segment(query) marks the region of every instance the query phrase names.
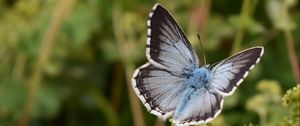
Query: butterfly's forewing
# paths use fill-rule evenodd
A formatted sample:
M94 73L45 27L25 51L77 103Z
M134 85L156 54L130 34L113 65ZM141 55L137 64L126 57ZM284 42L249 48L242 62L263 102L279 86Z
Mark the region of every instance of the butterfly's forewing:
M260 61L260 59L264 52L263 47L255 47L248 49L238 53L224 60L223 60L219 63L212 69L213 77L212 85L223 95L226 96L231 95L248 74L251 69Z
M192 91L190 90L195 90L190 88L186 90L186 92L190 93L190 98L188 98L193 100L186 100L186 102L180 102L182 103L177 106L178 107L182 109L176 109L173 122L178 125L196 125L200 123L206 123L212 121L221 111L223 103L223 96L217 93L217 92L206 90L208 89L203 88L197 91Z
M148 29L147 34L147 42L146 55L149 62L136 70L133 76L132 83L134 89L136 93L149 111L153 114L164 119L168 117L173 113L183 94L182 92L185 90L184 82L186 81L186 75L194 68L198 67L198 59L191 45L188 41L181 29L177 24L168 11L158 4L156 4L153 8L152 12L149 14L149 18L147 22Z
M151 64L155 65L155 66L167 69L170 71L179 72L186 72L193 68L198 67L198 58L194 50L181 29L173 18L166 9L164 9L161 5L157 4L153 7L153 11L149 14L149 18L147 22L148 29L147 34L147 45L146 52L147 58Z
M142 66L138 69L135 72L133 76L132 83L133 89L134 87L135 92L143 103L149 112L162 118L165 119L170 116L173 112L183 94L182 92L186 89L183 85L184 80L185 82L185 78L175 75L168 71L157 67L149 63L146 63L146 64Z

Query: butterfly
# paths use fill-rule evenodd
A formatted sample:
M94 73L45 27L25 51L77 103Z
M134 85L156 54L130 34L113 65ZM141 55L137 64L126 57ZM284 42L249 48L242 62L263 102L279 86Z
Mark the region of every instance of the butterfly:
M259 62L264 50L264 48L260 46L249 48L219 62L215 65L207 65L200 67L197 55L182 30L178 25L175 20L165 8L159 4L155 4L149 15L147 23L148 28L147 32L146 55L148 62L135 70L132 80L132 85L135 92L148 111L162 119L173 117L173 123L177 125L194 125L202 123L207 123L213 120L216 116L220 114L223 104L224 97L232 94L248 74L251 69Z

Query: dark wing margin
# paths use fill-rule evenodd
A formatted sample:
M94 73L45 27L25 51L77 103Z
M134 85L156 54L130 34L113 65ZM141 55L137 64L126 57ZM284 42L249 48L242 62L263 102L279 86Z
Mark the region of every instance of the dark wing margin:
M171 71L185 71L189 70L193 67L198 67L199 65L197 56L192 46L184 34L182 30L178 25L174 19L166 9L159 4L155 4L152 10L149 15L149 18L147 22L148 29L147 32L147 42L146 55L149 62L154 65L158 67L168 69Z
M170 72L163 69L157 67L149 63L146 63L135 71L132 80L132 85L134 90L137 95L149 112L163 119L170 117L172 113L173 114L175 108L179 102L181 95L182 97L182 93L185 89L185 88L183 84L185 80L186 79L175 75L174 75Z
M212 69L213 77L212 85L224 96L228 96L232 94L235 90L242 82L247 76L250 70L254 68L254 67L260 60L264 52L264 48L260 46L256 46L258 47L253 47L240 52L228 58L223 60L219 63Z

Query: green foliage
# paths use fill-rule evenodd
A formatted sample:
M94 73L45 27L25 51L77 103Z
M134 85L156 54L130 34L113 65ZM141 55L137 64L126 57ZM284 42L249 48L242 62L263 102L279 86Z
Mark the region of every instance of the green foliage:
M15 122L20 116L24 107L25 101L28 94L26 89L24 83L20 82L21 81L7 80L2 80L0 83L0 102L0 109L1 113L0 117L0 125L12 125L12 122ZM53 118L58 113L59 109L59 96L55 90L50 87L42 86L38 92L38 96L35 101L33 109L33 118Z
M26 105L29 101L29 96L36 88L36 92L33 98L28 124L32 126L39 125L47 126L58 125L74 126L79 125L105 125L112 126L142 124L143 122L146 126L157 125L156 116L150 115L137 99L135 95L129 95L131 90L130 80L134 69L146 62L145 49L147 27L146 22L150 11L156 1L142 0L115 1L95 0L71 0L70 10L66 12L58 12L69 6L59 5L67 0L0 0L0 125L19 125L24 116ZM185 32L196 51L200 52L199 43L195 33L200 32L202 41L205 47L208 63L212 64L225 58L235 52L252 46L261 45L265 47L265 53L260 62L235 92L232 96L225 97L223 109L220 115L208 124L199 124L213 126L252 125L272 126L299 125L299 84L293 88L295 80L290 62L299 59L300 41L299 36L300 30L299 5L297 0L269 0L265 1L251 0L215 1L205 0L197 1L158 1L168 9ZM294 48L297 52L296 58L290 60L290 51ZM59 24L49 36L49 30L53 24ZM286 43L291 40L295 47L289 48ZM55 16L56 12L64 13L63 17ZM46 40L51 40L49 45L42 47ZM290 38L286 37L285 31L291 31ZM38 63L44 58L46 59L44 64ZM202 55L198 55L202 64ZM141 118L135 118L137 112ZM171 125L168 120L164 125ZM136 104L142 108L132 106ZM282 92L287 92L283 97Z
M261 80L257 85L257 90L259 90L259 93L254 96L247 101L246 108L255 112L259 115L259 119L260 123L261 126L272 125L274 125L278 119L282 116L283 110L283 108L280 103L281 103L281 88L279 83L273 80Z
M300 86L298 83L295 87L287 91L282 100L283 100L283 105L288 113L283 119L283 121L279 123L279 126L288 126L286 125L293 126L299 126L300 124Z
M0 84L0 109L1 113L0 117L0 125L7 125L16 120L21 113L23 105L25 101L26 95L26 91L24 87L25 87L22 83L15 81L5 79L7 80L1 80Z
M287 11L290 7L291 8L296 5L298 1L296 0L268 0L266 6L267 11L268 15L271 19L271 20L275 27L278 27L276 28L285 30L289 29L293 29L295 28L295 24L294 22L290 20L289 15Z
M265 80L262 81L257 84L257 88L261 93L256 95L250 99L249 100L246 105L248 109L254 111L259 115L260 119L260 125L263 126L298 126L300 123L300 85L298 84L294 87L286 92L281 100L281 96L279 84L275 81ZM253 124L248 124L251 125Z

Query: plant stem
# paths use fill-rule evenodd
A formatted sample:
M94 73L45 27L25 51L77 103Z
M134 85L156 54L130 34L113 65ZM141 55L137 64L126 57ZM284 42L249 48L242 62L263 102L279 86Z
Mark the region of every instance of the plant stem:
M62 23L64 18L69 10L71 9L74 2L74 0L62 0L64 1L59 1L53 13L52 18L46 32L45 32L41 45L38 55L36 63L36 67L34 69L30 79L28 83L28 93L27 100L25 104L23 112L18 122L20 126L27 126L30 120L31 120L31 116L33 107L37 93L38 88L43 78L43 69L51 55L54 44L54 40L57 33Z
M294 42L292 32L292 28L286 27L288 28L284 28L283 30L286 41L286 44L288 52L290 62L293 73L296 83L297 85L299 82L299 64L295 49L294 44ZM289 9L287 5L283 4L282 8L283 6L282 13L284 17L285 17L287 22L290 23L289 10L287 9Z
M129 44L127 39L125 37L123 26L120 22L122 22L122 15L121 13L119 1L116 0L115 2L115 6L113 10L113 29L117 44L120 56L125 68L125 73L127 81L127 87L129 95L131 110L133 115L134 123L135 126L144 126L144 121L141 107L138 98L136 97L131 85L131 78L134 71L134 67L132 61L128 60L129 58L128 54L131 54L127 51L132 51L127 49L128 45L125 44Z
M233 47L231 53L233 54L239 51L241 47L241 43L244 35L244 29L242 28L238 28L237 31L237 33L234 39ZM250 0L244 0L243 3L241 12L240 17L245 19L246 18L247 18L249 14L250 4Z
M258 2L258 0L253 0L252 3L251 7L250 8L249 13L250 15L253 14L256 8L256 6Z
M260 119L259 117L260 121L260 125L262 126L266 125L266 114L264 110L263 112L259 112L259 115Z
M244 0L243 3L240 16L242 19L246 19L254 13L258 0L250 1L252 0ZM233 54L237 52L241 49L241 44L245 33L243 27L241 27L237 29L237 33L234 39L233 48L232 46L231 54ZM254 3L251 3L252 2Z
M157 118L155 124L155 126L165 126L165 124L161 119Z
M129 93L129 95L131 106L131 110L132 108L135 124L135 126L144 126L144 121L139 100L138 100L136 95L133 90L131 84L131 76L132 76L134 71L132 70L134 69L133 64L127 64L125 69L126 71L127 85L127 89Z
M27 58L25 54L19 53L18 53L16 57L16 60L13 68L12 75L11 75L13 79L17 80L21 80L22 79L22 75L25 67L26 61Z
M274 28L270 28L269 30L264 33L265 34L260 37L254 40L252 43L249 43L245 46L249 47L254 46L257 44L263 46L268 44L272 40L276 37L277 37L280 31L278 29Z
M93 97L97 104L99 108L104 114L106 118L107 122L109 126L117 126L119 125L117 120L117 116L112 106L110 106L110 103L105 99L106 98L102 96L104 95L102 95L96 90L90 90L91 94L89 94Z
M299 82L299 64L295 49L294 44L294 42L292 34L290 30L285 30L284 33L286 41L286 44L288 52L289 58L291 65L293 73L296 83L297 85Z
M114 109L114 110L118 111L122 105L121 103L122 101L122 95L124 86L123 83L123 78L124 72L123 67L121 63L122 62L118 62L118 63L114 65L114 70L113 70L114 72L113 73L114 79L112 83L111 94L111 102Z

